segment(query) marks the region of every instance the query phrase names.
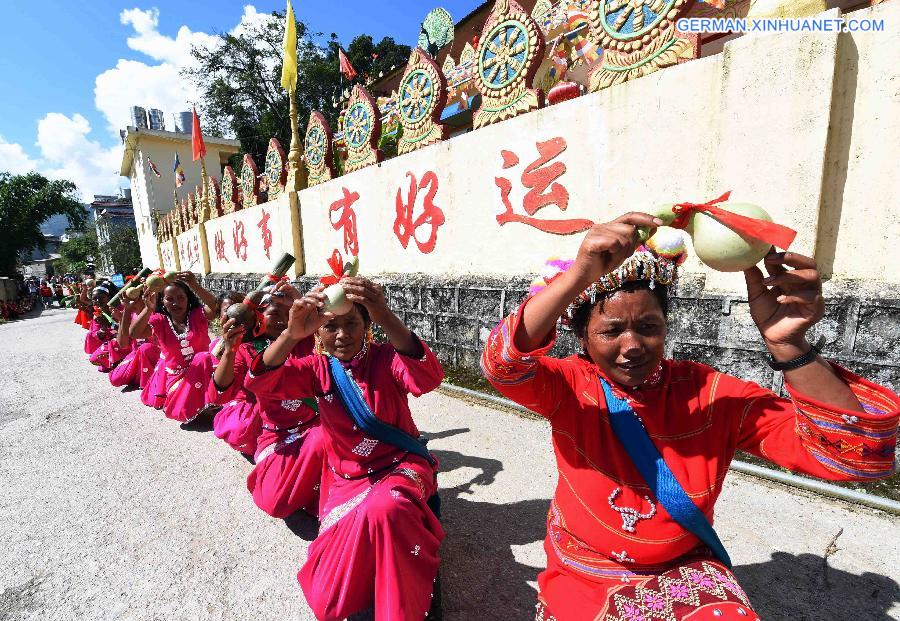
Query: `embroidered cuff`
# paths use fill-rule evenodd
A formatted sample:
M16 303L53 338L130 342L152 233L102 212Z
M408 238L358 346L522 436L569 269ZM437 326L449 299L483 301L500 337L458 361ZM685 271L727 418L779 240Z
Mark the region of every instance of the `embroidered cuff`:
M859 377L836 364L831 363L835 371L854 393L865 411L859 412L833 407L794 390L787 385L798 415L798 429L806 449L827 468L843 478L868 479L884 478L894 473L898 423L900 419L900 399L889 390Z
M248 373L249 377L258 377L265 373L282 367L284 363L282 363L276 366L267 366L263 360L265 350L257 353L253 358L249 366Z
M414 332L410 331L419 347L422 354L421 356L416 356L399 351L395 349L399 355L419 362L426 362L428 359L428 348L418 335Z
M526 300L514 315L507 316L494 328L487 341L481 360L481 368L487 380L496 385L513 385L527 381L533 376L537 359L546 355L552 348L556 339L556 330L555 326L548 336L546 344L530 352L522 352L514 345L514 337L521 321L524 309L529 300Z

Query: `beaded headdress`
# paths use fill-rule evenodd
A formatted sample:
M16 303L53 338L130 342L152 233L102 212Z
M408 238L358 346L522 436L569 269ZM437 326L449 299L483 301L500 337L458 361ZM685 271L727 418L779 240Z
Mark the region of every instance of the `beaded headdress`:
M579 308L586 303L594 304L601 293L616 291L629 282L648 281L651 290L657 285L670 286L676 283L678 274L678 266L682 264L687 257L683 234L668 228L663 236L659 234L640 247L614 271L601 277L585 289L566 309L561 317L563 325L569 326ZM529 291L531 296L543 289L572 266L574 261L554 258L547 261L539 277L532 282Z

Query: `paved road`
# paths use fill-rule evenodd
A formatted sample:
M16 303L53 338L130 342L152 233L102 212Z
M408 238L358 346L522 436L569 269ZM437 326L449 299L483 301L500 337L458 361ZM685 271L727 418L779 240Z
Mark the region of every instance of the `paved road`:
M137 392L121 393L89 365L80 350L84 332L72 323L72 312L54 310L36 318L0 326L0 615L0 620L151 620L312 619L294 577L315 529L308 520L272 520L255 508L243 485L251 465L208 433L189 432L140 404ZM430 446L441 459L446 542L442 552L445 620L516 620L533 618L534 579L543 561L543 521L555 480L547 425L437 393L415 401L413 411L421 428L435 437ZM900 524L896 518L732 474L721 498L717 527L736 564L736 570L765 620L900 620ZM840 529L837 548L825 567L823 553Z

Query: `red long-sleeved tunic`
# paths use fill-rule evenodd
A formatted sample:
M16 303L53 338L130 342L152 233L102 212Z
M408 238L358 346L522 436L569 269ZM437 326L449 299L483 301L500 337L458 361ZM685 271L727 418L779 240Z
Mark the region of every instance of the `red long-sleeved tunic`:
M524 304L517 314L507 317L492 331L481 358L484 375L501 393L550 420L559 478L548 519L548 569L539 576L541 597L557 620L594 619L623 578L637 574L657 574L678 565L683 558L712 557L696 537L676 523L651 493L610 427L599 377L603 374L585 355L558 359L546 357L555 339L555 332L546 345L532 352L518 351L513 342ZM792 470L832 480L869 480L893 474L900 400L892 392L834 366L867 411L863 413L834 408L787 386L791 399L694 362L665 360L656 376L638 388L621 387L606 378L618 394L627 398L678 481L710 520L729 465L738 448Z

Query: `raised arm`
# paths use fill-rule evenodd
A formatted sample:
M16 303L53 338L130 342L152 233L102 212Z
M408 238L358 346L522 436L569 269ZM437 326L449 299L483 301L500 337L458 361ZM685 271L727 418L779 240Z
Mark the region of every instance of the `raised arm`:
M222 328L224 347L223 353L215 370L213 376L215 387L219 392L223 392L230 388L234 380L235 375L234 371L236 354L244 336L245 330L244 325L239 325L236 319L232 318L227 320Z
M144 307L135 320L130 326L129 331L130 337L136 339L145 339L151 337L151 330L149 324L149 320L156 307L158 294L146 288L143 294L143 299Z
M117 336L117 342L120 348L126 349L131 343L130 329L132 316L136 312L140 312L143 308L143 304L141 300L136 301L132 301L128 298L124 298L122 316L119 325Z
M298 343L314 334L316 330L333 317L332 313L318 311L323 304L321 295L311 292L302 298L293 301L289 313L288 325L282 333L263 353L262 361L265 367L272 368L282 365Z
M745 271L750 312L775 363L794 362L803 366L784 371L784 380L793 390L806 395L815 395L820 402L842 409L859 412L863 409L853 391L826 360L812 351L812 346L806 339L807 330L824 317L825 308L821 279L814 259L793 252L777 253L773 251L764 260L769 277L765 278L759 268L754 267ZM793 268L789 272L784 266Z
M557 321L568 305L593 282L616 269L631 255L639 244L638 227L648 227L651 231L664 223L659 219L644 213L632 212L623 215L608 223L594 225L587 233L580 247L575 261L572 267L535 295L526 307L514 337L514 344L520 351L532 351L542 346L555 327Z
M189 271L177 273L176 278L184 282L198 296L204 307L204 312L208 320L212 320L216 317L218 302L216 296L201 286L195 274Z

